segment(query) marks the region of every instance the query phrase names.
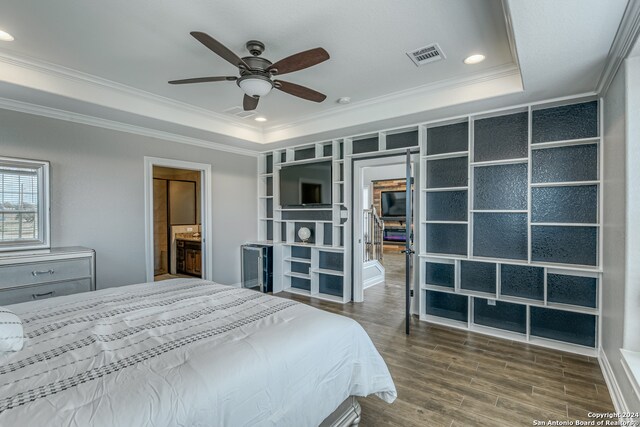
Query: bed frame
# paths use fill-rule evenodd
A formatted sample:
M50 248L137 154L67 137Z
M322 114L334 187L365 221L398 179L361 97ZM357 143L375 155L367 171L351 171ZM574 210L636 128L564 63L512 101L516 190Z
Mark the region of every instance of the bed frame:
M349 396L344 402L339 405L337 409L322 422L319 427L358 427L361 417L361 407L354 396Z

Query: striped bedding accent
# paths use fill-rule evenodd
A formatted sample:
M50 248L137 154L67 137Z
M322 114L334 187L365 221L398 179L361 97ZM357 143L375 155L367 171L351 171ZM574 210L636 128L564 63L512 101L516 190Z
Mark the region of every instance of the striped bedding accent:
M9 306L22 319L26 344L21 352L0 354L0 425L168 425L297 425L316 425L348 396L375 393L387 401L395 399L395 389L386 367L367 335L356 322L291 301L256 292L193 279L175 279Z

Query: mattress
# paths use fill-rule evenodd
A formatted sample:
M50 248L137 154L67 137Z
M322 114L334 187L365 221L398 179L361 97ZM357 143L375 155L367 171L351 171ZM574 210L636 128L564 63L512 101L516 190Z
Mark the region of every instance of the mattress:
M135 285L9 306L23 321L26 341L22 352L0 354L0 425L139 426L316 426L350 395L363 396L374 394L389 403L395 399L396 391L387 367L368 336L357 322L292 301L256 292L194 279L176 279L167 281Z

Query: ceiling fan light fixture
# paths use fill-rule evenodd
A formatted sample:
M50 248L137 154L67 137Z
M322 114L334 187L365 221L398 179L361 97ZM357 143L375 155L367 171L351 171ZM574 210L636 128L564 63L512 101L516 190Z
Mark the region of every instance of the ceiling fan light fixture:
M259 75L249 75L240 78L237 81L238 86L243 90L246 95L253 97L261 97L266 95L270 92L273 87L273 82L269 78Z
M14 39L14 37L10 34L9 33L2 30L0 30L0 41L13 41Z

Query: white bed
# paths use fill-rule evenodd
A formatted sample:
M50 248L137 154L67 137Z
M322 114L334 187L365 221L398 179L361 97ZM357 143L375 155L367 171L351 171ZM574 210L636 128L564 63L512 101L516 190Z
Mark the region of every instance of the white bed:
M200 280L173 279L9 306L23 321L26 340L22 351L0 354L0 425L123 426L317 426L348 397L375 394L388 403L395 399L396 391L386 366L368 336L356 321L288 300Z

